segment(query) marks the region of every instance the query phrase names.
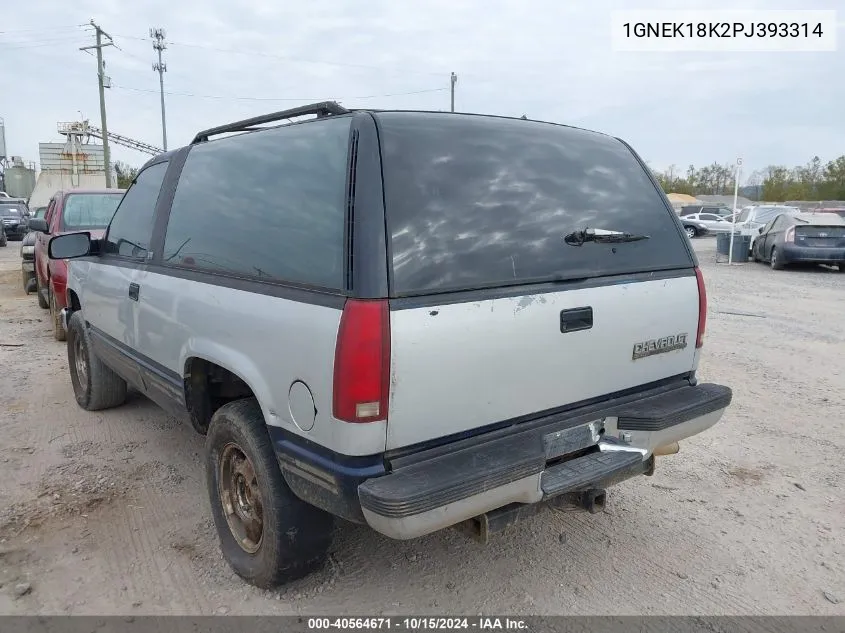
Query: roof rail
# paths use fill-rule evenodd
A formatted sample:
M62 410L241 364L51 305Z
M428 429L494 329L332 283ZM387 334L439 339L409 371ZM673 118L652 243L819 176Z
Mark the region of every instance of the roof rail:
M254 127L259 125L301 116L314 115L321 118L332 115L346 114L351 112L334 101L327 101L297 107L286 110L259 116L205 130L197 133L191 143L191 145L208 141L210 137L226 133L251 131L259 128Z

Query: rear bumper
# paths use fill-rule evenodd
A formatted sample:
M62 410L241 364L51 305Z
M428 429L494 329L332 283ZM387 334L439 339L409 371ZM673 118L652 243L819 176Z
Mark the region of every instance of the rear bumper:
M781 250L784 263L791 262L845 263L845 248L840 248L808 247L793 245L784 245Z
M538 421L529 428L514 427L490 434L490 439L474 438L398 459L392 473L365 481L357 487L364 520L374 529L394 539L415 538L465 521L511 504L533 504L609 486L634 476L652 472L655 449L698 434L718 422L732 398L731 389L720 385L704 384L693 386L688 385L646 394L641 398L581 413L576 411L563 418Z

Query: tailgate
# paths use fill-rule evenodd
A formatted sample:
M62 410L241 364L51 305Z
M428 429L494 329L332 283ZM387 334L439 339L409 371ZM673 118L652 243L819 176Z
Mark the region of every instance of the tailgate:
M617 392L693 370L697 361L695 344L698 322L698 285L691 268L673 277L627 283L612 282L562 291L424 307L391 310L391 384L387 446L389 450Z

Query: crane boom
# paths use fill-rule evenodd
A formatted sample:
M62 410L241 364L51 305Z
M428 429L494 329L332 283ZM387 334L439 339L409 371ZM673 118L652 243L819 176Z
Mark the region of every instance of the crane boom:
M62 123L58 123L58 131L63 134L68 136L73 135L78 137L83 136L91 136L102 139L103 135L102 129L91 124L87 120L82 122ZM155 146L127 137L108 131L108 140L123 146L154 156L163 153L164 150Z
M161 154L164 150L149 144L117 134L113 132L108 132L108 139L113 142L141 152L153 155ZM102 130L95 126L89 124L87 127L88 134L95 137L102 139Z

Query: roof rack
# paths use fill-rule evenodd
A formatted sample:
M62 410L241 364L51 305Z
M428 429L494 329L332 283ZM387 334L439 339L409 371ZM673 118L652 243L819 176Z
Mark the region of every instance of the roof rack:
M334 101L328 101L296 107L286 110L259 116L205 130L197 133L191 144L207 142L210 137L225 133L253 131L260 128L254 127L264 124L301 116L314 115L321 118L332 115L348 114L350 111Z

